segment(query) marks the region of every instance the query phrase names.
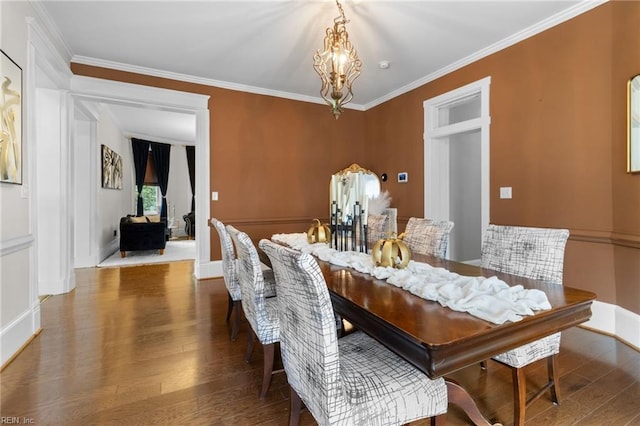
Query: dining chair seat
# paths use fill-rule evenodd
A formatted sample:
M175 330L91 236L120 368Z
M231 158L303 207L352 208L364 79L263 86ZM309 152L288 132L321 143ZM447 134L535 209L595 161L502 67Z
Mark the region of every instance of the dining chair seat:
M555 333L530 343L508 351L491 358L514 368L522 368L538 360L544 359L559 353L561 333Z
M481 252L481 261L482 267L527 278L541 280L562 286L563 276L564 251L569 234L567 229L557 229L511 226L505 226L490 224L484 236ZM524 425L527 406L544 394L549 389L553 403L558 404L560 400L559 385L556 363L556 356L560 350L561 333L555 333L493 357L492 359L511 368L514 392L514 425ZM523 367L544 359L547 359L548 381L527 400L526 378Z
M344 387L345 403L354 408L355 424L365 424L375 418L384 419L383 424L406 423L414 420L444 413L447 411L447 390L442 378L432 380L382 345L361 331L357 331L338 340L338 351L340 358L341 377ZM390 412L389 408L399 404L402 414Z
M454 223L449 221L435 221L430 219L411 217L408 221L404 233L403 240L407 245L412 253L416 253L444 258L446 257L448 246L450 233L454 226Z
M364 333L357 331L339 339L336 331L334 314L328 288L318 264L312 256L266 240L260 240L260 248L270 257L275 275L280 332L280 344L283 362L291 392L290 425L298 425L303 402L319 425L400 425L430 416L436 425L447 420L448 386L442 378L432 380L419 370Z
M237 253L238 271L238 278L242 295L241 301L245 316L250 325L247 337L247 350L245 356L245 361L250 362L255 340L259 341L263 349L263 376L260 399L264 399L270 386L272 375L275 373L273 369L276 345L279 341L280 330L278 314L277 295L267 298L265 292L265 281L261 262L255 246L247 234L238 230L230 224L226 228L234 243Z
M212 218L211 223L216 230L220 241L222 261L223 279L228 292L228 302L226 319L227 323L233 315L230 337L232 341L236 340L241 320L241 301L242 295L237 273L237 260L235 254L232 240L223 223L216 218ZM262 265L264 284L265 282L265 297L271 297L275 295L275 282L273 272L270 268Z

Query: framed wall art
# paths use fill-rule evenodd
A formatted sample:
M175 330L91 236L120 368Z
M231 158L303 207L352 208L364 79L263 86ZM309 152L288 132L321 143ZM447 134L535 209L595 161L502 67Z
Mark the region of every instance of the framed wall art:
M22 70L4 51L0 50L0 83L1 87L0 102L0 182L16 184L22 184Z
M640 173L640 75L636 75L629 80L627 89L628 105L627 142L627 172L632 173Z
M122 157L106 145L101 145L102 161L102 187L110 189L122 189L122 182L123 172Z

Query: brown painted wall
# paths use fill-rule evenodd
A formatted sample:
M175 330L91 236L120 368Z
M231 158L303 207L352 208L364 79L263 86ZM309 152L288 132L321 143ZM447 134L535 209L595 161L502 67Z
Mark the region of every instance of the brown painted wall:
M211 202L211 215L246 232L255 240L280 232L305 232L316 217L328 221L328 187L331 174L361 160L364 149L363 131L364 111L347 110L336 122L328 106L236 91L72 63L72 70L75 74L209 95L210 125L210 190L219 192L219 201ZM220 259L220 245L214 229L210 227L212 259Z
M640 2L611 2L454 72L366 112L366 140L375 147L367 162L372 168L383 170L393 176L399 171L409 171L409 184L397 184L394 179L382 186L389 190L402 219L423 215L423 101L484 77L491 76L490 103L491 223L568 228L572 231L565 258L565 282L569 285L595 291L601 301L613 303L640 314L640 175L625 174L626 138L626 81L640 71L640 30ZM513 200L499 200L500 186L513 186Z
M212 215L244 229L255 239L277 232L304 231L313 217L326 217L328 176L354 162L390 178L382 187L389 190L400 217L400 230L409 216L423 216L423 101L479 79L491 75L491 222L502 224L570 228L571 236L566 250L565 279L568 285L597 292L599 300L640 312L640 175L625 174L626 80L639 71L640 2L615 2L606 4L365 112L349 110L336 122L324 106L73 64L72 71L79 74L211 95L211 189L220 192L220 200L211 204ZM499 186L513 186L513 200L499 200ZM212 229L212 259L219 259L218 239ZM408 184L397 184L395 176L400 170L409 172Z
M628 4L618 5L613 9L613 45L612 49L613 75L612 94L614 101L612 107L612 150L613 156L612 169L613 237L621 240L626 245L615 245L614 250L614 268L616 288L616 304L640 314L640 174L631 175L624 172L626 165L626 117L627 105L623 100L626 96L626 89L623 85L630 77L640 74L640 15L640 2L635 1ZM636 243L631 245L629 240Z

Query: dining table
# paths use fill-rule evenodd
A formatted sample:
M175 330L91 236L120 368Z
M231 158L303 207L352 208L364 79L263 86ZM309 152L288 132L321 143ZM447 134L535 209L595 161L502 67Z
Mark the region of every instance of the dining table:
M449 271L462 276L477 277L496 277L511 286L521 285L524 289L534 289L544 291L550 304L549 309L535 311L533 315L524 315L520 321L507 321L497 324L467 313L453 310L435 301L425 299L386 281L348 267L336 265L316 257L326 282L335 312L345 318L357 329L371 336L431 378L444 377L447 383L449 401L461 407L475 425L487 425L491 424L480 412L474 400L463 387L454 381L447 379L446 375L461 369L481 362L506 351L585 322L591 317L591 305L596 296L593 292L575 288L498 272L471 264L418 254L412 254L412 260ZM267 256L262 256L264 261L268 262Z

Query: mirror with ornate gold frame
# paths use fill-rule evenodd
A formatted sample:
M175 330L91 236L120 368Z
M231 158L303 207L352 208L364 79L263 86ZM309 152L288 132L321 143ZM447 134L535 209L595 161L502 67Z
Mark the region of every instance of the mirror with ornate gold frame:
M630 79L628 83L628 114L627 137L627 173L640 173L640 74Z
M331 176L330 187L330 223L332 238L331 247L341 250L366 251L367 247L366 234L370 199L376 197L380 194L380 182L376 174L354 163L350 166Z

